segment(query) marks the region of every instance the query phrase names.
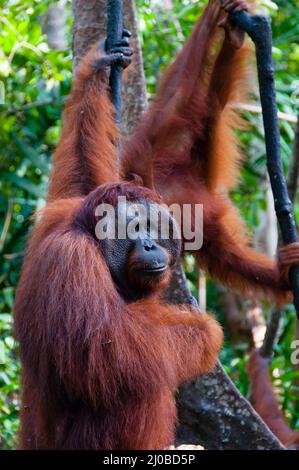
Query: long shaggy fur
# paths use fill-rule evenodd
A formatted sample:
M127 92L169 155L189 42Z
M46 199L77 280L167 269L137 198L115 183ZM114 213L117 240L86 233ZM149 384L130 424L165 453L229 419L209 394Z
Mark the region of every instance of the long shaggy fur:
M230 287L242 290L248 296L257 294L271 296L279 302L290 300L288 283L282 282L277 264L251 247L251 242L239 213L228 197L228 191L234 187L238 177L241 157L240 146L234 131L244 125L235 110L236 103L243 100L248 90L248 65L251 55L250 47L245 43L240 49L235 48L218 25L223 18L219 0L211 0L189 39L175 61L164 75L153 103L142 119L135 134L124 144L122 166L123 178L135 172L144 179L145 184L155 189L167 204L191 204L193 208L202 203L204 216L203 227L204 242L202 247L195 255L200 267L209 271L212 276ZM192 230L199 229L193 225Z
M93 66L99 61L99 53L93 49L81 64L65 111L62 135L55 155L48 204L39 216L28 245L15 302L15 332L19 340L22 366L22 396L20 449L162 449L173 443L176 418L176 412L173 395L179 383L208 371L214 366L222 340L222 330L214 319L206 315L198 315L188 306L178 307L164 304L160 299L158 290L150 298L127 303L122 298L112 278L99 242L95 238L95 208L102 202L116 205L118 196L123 196L132 201L147 200L161 202L157 194L147 189L128 182L111 182L117 179L114 143L116 136L112 110L107 92L107 73Z
M65 197L73 197L79 195L86 195L97 186L103 183L108 183L117 180L117 172L115 160L115 143L117 135L113 109L111 102L108 98L107 73L102 70L96 73L96 64L104 55L95 44L78 68L70 97L66 104L63 119L63 126L61 138L54 155L53 162L53 170L50 181L49 200Z
M55 154L48 203L41 215L29 242L15 302L15 329L19 340L22 365L22 397L20 449L162 449L173 442L176 417L173 395L179 383L208 371L214 366L222 339L221 329L212 317L194 314L191 307L167 305L160 300L158 290L150 298L127 303L122 298L112 278L99 242L94 237L94 209L101 200L115 205L118 194L133 200L147 199L160 202L157 191L165 203L202 203L204 207L204 246L196 255L199 263L224 282L244 289L267 290L280 299L288 287L280 283L278 270L274 264L251 249L246 238L240 234L240 219L222 189L230 188L235 178L238 153L231 129L231 105L238 93L238 84L243 78L244 51L232 49L224 35L219 34L217 25L222 16L219 0L211 0L189 40L173 65L166 74L154 103L123 152L122 169L123 179L136 178L134 183L118 182L115 158L115 143L117 136L112 108L107 91L107 71L99 66L101 53L93 48L79 67L65 112L61 139ZM142 180L147 187L156 189L156 193L135 184Z
M21 430L20 449L162 449L173 441L176 416L173 394L177 386L185 380L208 371L213 367L222 341L222 330L210 316L194 314L188 307L179 308L163 304L156 297L126 305L118 293L104 259L92 235L76 219L82 205L81 198L70 201L58 201L48 205L30 240L15 304L15 329L19 340L23 374L23 403L21 415ZM99 201L96 194L94 204Z

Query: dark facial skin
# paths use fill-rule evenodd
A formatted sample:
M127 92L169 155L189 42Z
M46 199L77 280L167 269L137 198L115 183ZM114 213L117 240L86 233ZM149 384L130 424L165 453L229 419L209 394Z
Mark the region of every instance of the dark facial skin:
M132 212L128 214L124 217L127 233L127 237L123 239L117 237L117 233L115 239L105 239L100 241L101 250L109 267L112 276L119 290L126 301L132 301L149 296L166 286L169 280L171 268L176 262L180 253L180 240L174 238L175 228L175 223L170 214L164 211L163 222L169 224L169 236L165 237L165 233L161 233L161 225L157 225L153 224L153 218L143 218L140 224L134 215L134 207L132 203ZM149 209L151 204L149 201L141 200L136 203L141 204L149 213ZM154 236L149 230L154 227ZM116 219L118 224L119 217ZM155 204L151 207L157 207ZM132 239L131 233L135 239Z

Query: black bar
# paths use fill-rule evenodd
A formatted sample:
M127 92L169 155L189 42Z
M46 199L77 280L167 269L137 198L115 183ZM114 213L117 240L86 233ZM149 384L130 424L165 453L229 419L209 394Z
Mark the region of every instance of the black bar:
M293 451L230 451L172 450L150 451L77 451L0 451L0 462L3 468L10 468L13 464L17 468L22 468L29 465L31 469L36 467L40 469L42 465L46 465L52 469L56 464L60 469L63 464L65 469L93 469L106 468L125 469L144 468L157 470L163 468L180 468L217 469L224 465L228 465L231 468L240 468L245 462L249 468L270 465L275 469L277 465L295 469L298 461L298 454Z
M123 0L108 0L107 5L107 51L109 52L114 46L117 41L122 38L123 24ZM110 83L112 99L116 112L116 117L115 117L117 125L120 126L121 120L121 105L122 85L122 81L121 77L122 73L122 68L116 65L111 66Z
M255 44L261 103L262 107L265 135L265 139L267 159L267 166L274 198L276 213L280 228L283 241L286 245L298 241L298 235L294 216L293 207L288 194L287 186L283 171L280 149L280 133L277 108L275 87L274 72L272 53L272 32L270 18L259 15L250 16L246 11L231 14L231 20L248 33ZM290 281L294 296L294 305L299 319L299 265L290 270Z

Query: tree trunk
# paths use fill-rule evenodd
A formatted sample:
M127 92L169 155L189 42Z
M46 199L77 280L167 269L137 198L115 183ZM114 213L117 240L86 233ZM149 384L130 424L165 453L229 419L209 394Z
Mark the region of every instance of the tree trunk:
M206 376L186 384L180 389L178 403L180 423L178 430L178 439L179 443L201 444L208 449L282 449L281 445L248 403L239 393L219 364L214 371ZM124 23L133 33L132 43L136 49L135 67L131 66L125 81L126 87L123 100L123 130L126 135L132 132L142 112L146 106L146 93L140 45L138 38L137 25L134 0L124 0L125 16ZM75 65L92 43L105 35L106 27L106 0L73 0L74 20L74 27L73 48ZM191 296L182 267L179 265L174 271L171 285L165 294L169 302L177 304L190 302Z
M135 51L132 64L124 73L124 85L122 115L122 132L123 136L127 136L131 134L141 113L145 110L147 102L145 80L142 55L140 43L138 38L137 21L135 3L129 0L124 0L124 13L125 17L124 22L125 27L132 32L131 45ZM80 59L86 52L91 45L106 35L106 0L73 0L74 21L73 34L73 46L74 66L75 68Z
M45 17L45 21L43 27L43 32L47 37L47 43L51 49L59 51L63 51L67 49L66 26L67 19L66 4L66 0L60 0L57 2L49 5L48 11Z

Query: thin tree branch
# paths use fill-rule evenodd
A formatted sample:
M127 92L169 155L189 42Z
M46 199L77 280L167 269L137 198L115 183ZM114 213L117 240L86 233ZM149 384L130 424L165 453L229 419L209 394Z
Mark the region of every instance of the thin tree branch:
M288 194L287 185L284 176L280 152L280 138L276 99L273 62L272 53L272 32L270 20L268 17L257 15L250 16L247 12L243 11L231 15L231 20L235 22L238 26L248 33L255 44L261 103L262 104L267 160L267 166L274 198L276 212L281 231L283 242L287 244L298 241L298 235L294 216L293 207ZM294 305L299 319L299 265L293 267L290 271L289 277L294 297Z
M263 344L260 351L263 357L271 358L273 354L273 350L279 335L279 329L283 312L279 309L273 308L271 311L267 326L266 332ZM294 204L296 198L299 181L299 121L298 119L296 128L295 139L287 176L287 185L290 199Z

